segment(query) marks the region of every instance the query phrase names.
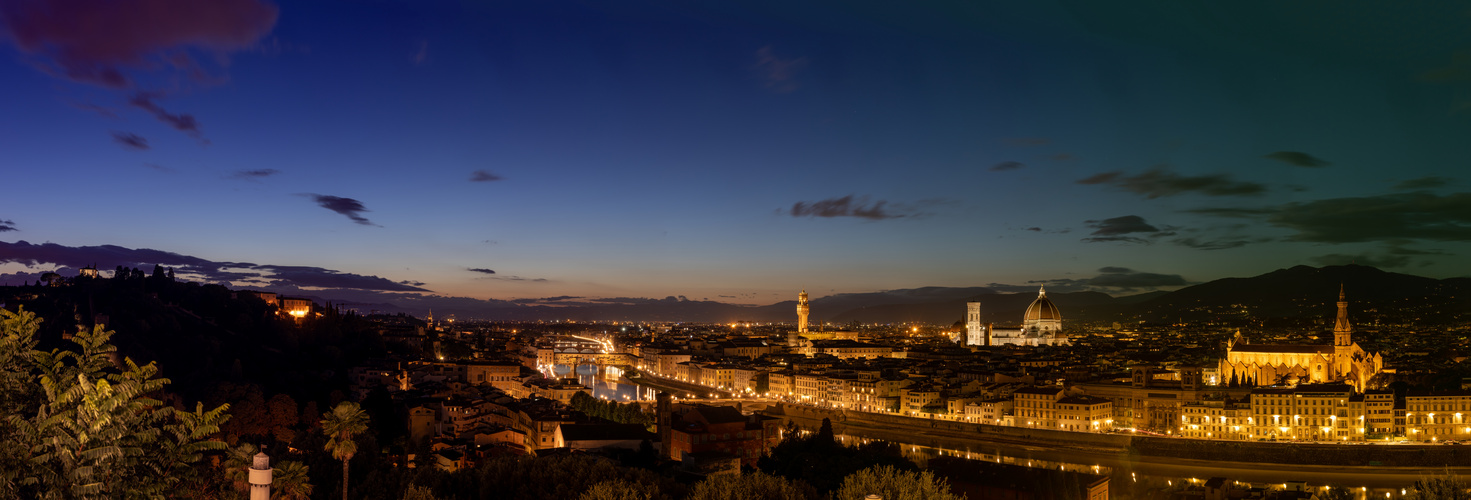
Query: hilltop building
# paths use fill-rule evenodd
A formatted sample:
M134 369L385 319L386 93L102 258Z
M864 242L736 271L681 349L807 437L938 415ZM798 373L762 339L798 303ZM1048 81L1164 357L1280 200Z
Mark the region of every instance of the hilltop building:
M1346 296L1341 286L1334 329L1334 343L1330 345L1304 344L1252 344L1238 332L1226 345L1226 358L1221 361L1219 373L1223 380L1248 380L1259 386L1280 384L1290 386L1339 382L1349 384L1362 393L1368 380L1384 368L1381 355L1368 353L1352 340L1352 328L1348 318Z
M990 323L981 323L980 302L968 302L967 307L967 321L966 344L990 346L997 345L1013 345L1028 346L1051 345L1060 346L1069 344L1069 340L1062 332L1062 321L1060 312L1056 306L1047 296L1044 287L1039 290L1039 296L1026 309L1020 326L1004 327L997 327Z

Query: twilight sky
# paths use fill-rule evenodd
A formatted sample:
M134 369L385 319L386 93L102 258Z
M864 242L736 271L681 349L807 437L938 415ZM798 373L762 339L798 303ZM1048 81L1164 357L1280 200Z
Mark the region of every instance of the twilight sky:
M1125 293L1291 267L1354 262L1431 277L1466 276L1471 225L1471 8L1456 2L1409 4L1334 1L1217 3L1057 1L997 2L605 2L544 0L532 2L159 0L0 0L0 174L0 278L15 282L57 267L172 264L200 279L246 286L412 291L481 298L682 296L738 303L771 303L805 288L817 295L913 287L1035 283Z

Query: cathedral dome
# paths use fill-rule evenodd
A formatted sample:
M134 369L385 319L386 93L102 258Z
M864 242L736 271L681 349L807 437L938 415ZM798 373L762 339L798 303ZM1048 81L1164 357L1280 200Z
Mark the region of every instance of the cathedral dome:
M1045 296L1045 289L1040 291L1037 299L1033 301L1027 309L1024 317L1024 321L1061 321L1061 316L1057 307Z

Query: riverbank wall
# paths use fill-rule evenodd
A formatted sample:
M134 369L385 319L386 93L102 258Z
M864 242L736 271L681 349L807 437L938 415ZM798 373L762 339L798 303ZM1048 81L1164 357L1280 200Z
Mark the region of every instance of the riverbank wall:
M1128 456L1131 460L1165 462L1175 459L1263 464L1395 467L1471 467L1471 446L1449 445L1328 444L1233 441L1157 437L1132 434L1089 433L992 425L913 417L782 404L761 412L770 416L789 419L804 427L816 427L824 417L834 424L835 432L864 436L865 431L881 431L889 437L895 432L924 433L924 439L957 448L983 446L986 441Z

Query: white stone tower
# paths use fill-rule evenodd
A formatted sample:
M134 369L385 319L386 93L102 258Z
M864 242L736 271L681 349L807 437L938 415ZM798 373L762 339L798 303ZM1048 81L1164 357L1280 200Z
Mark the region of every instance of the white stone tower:
M966 330L967 334L966 339L966 345L985 345L984 328L980 320L980 312L981 302L967 302Z
M250 485L250 500L270 500L272 477L272 470L269 465L269 457L262 452L253 457L253 463L249 470L249 474L248 478Z

